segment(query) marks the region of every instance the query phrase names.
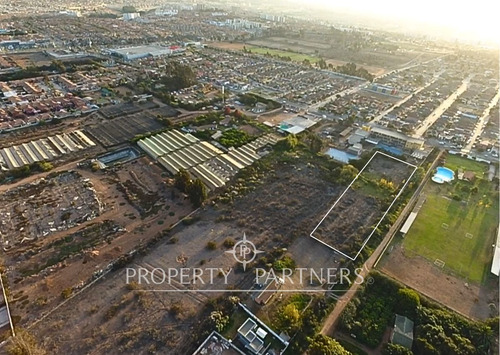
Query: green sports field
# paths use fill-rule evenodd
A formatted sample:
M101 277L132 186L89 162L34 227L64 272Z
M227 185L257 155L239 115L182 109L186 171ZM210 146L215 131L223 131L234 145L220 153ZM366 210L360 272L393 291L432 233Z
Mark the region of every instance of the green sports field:
M454 156L448 156L444 165L453 170L460 168L470 171L474 171L478 177L474 183L456 180L449 184L438 185L430 180L424 188L426 199L415 221L404 239L404 248L408 254L414 253L420 255L433 262L437 259L445 262L444 269L451 271L472 282L482 283L489 274L493 253L492 244L496 243L496 231L499 221L499 214L498 193L495 189L493 184L479 177L487 176L487 165Z
M319 57L315 57L305 54L293 52L268 48L252 46L247 48L251 53L260 54L265 54L276 55L282 57L290 57L292 61L303 62L306 58L312 63L319 61Z

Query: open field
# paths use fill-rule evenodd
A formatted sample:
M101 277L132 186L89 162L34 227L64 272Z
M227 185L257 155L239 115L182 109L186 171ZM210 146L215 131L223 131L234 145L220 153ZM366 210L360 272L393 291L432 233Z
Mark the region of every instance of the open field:
M246 49L252 53L259 54L269 54L275 56L286 57L290 57L292 61L301 62L307 59L312 63L318 62L320 58L305 54L282 50L274 49L267 48L254 46L251 46Z
M291 47L288 45L281 45L268 41L253 41L249 44L241 43L219 42L210 44L211 47L219 48L229 50L243 50L244 48L248 49L257 54L264 54L268 53L272 55L277 55L287 57L289 56L293 61L301 62L305 59L308 59L312 64L318 61L320 57L315 55L315 49L308 49L305 47ZM386 73L388 70L381 67L359 64L372 74L376 76ZM337 59L333 56L324 57L327 64L331 64L335 67L347 64L349 61ZM291 48L294 51L290 51Z
M86 189L88 185L92 185L96 195L103 204L101 214L92 220L80 222L67 230L61 228L42 238L34 239L34 235L28 235L30 239L10 250L5 250L0 259L6 270L5 275L12 295L11 310L16 326L26 327L41 316L63 302L65 298L83 287L105 270L114 260L146 243L184 216L192 212L191 204L166 184L162 169L153 164L146 158L140 158L125 164L113 167L113 171L93 173L85 169L72 167L82 177L80 181L73 181L69 190L64 193L71 198L61 201L75 202L75 210L79 207L73 197L81 188ZM39 221L27 222L26 230L30 232ZM26 184L16 188L25 189Z
M479 162L472 160L463 158L457 155L447 154L445 166L454 171L461 169L465 171L471 171L475 173L477 178L487 178L488 166L486 163Z
M311 237L329 246L354 261L362 250L387 212L392 204L397 198L415 169L415 167L394 159L384 154L377 152L354 179L345 191L328 209L325 215L311 233Z
M446 273L432 262L418 255L407 255L402 242L399 238L394 241L392 246L382 259L377 268L392 277L432 299L470 318L483 320L489 317L498 315L498 304L499 294L498 277L491 276L485 284L481 285L465 283L463 278Z
M149 103L148 105L142 105L140 106L133 103L121 103L119 104L107 106L99 110L101 114L107 118L114 118L119 116L128 115L140 112L145 108L149 108L154 107L154 104Z
M388 254L384 256L380 264L381 270L423 293L461 313L473 318L482 319L497 314L498 310L490 304L497 304L498 296L498 279L491 275L490 270L499 219L498 186L478 177L474 183L455 180L448 184L439 185L429 180L422 193L425 200L413 224L404 239L396 238ZM476 176L483 176L488 166L464 158L448 155L444 166L453 169L459 168L476 172Z
M490 266L493 255L493 250L491 246L495 241L499 210L498 197L491 185L484 180L478 184L479 189L478 193L470 195L467 200L457 201L449 197L451 186L445 185L438 185L430 181L424 191L426 200L414 223L405 237L404 246L408 254L415 253L433 262L437 259L444 261L446 269L470 282L481 283L486 280L490 272Z
M258 176L263 182L257 184L244 196L227 205L219 201L215 207L207 207L196 215L197 222L190 225L181 224L147 254L138 256L130 266L140 266L148 269L174 267L210 267L235 270L228 276L229 286L238 289L254 288L255 274L248 270L244 273L231 255L224 252L230 249L222 245L226 239L241 240L244 233L259 249L267 251L258 262L261 267L268 262L272 262L282 255L284 247L289 247L289 253L300 267L335 267L339 265L338 257L333 251L306 237L312 218L318 214L318 205L324 205L339 193L340 189L319 178L320 169L297 162L296 164L284 163L268 174ZM43 339L50 333L53 340L63 335L69 326L73 330L70 335L64 335L68 341L60 342L54 341L47 344L52 353L85 354L91 349L104 349L111 354L130 352L142 354L158 340L153 335L155 329L165 329L168 338L162 351L169 354L189 354L198 343L189 329L198 322L201 310L209 298L219 294L202 292L206 289L225 289L224 278L217 277L214 284L196 285L200 292L192 293L164 292L148 293L146 289L160 289L181 290L188 286L175 282L170 285L141 285L132 293L125 285L125 271L114 271L90 289L77 296L32 329L38 339ZM171 307L179 302L182 310L177 322L173 322ZM152 231L145 229L143 233L137 234L135 238L145 238ZM126 236L129 232L112 240L110 247ZM209 241L215 242L216 249L212 250L206 247ZM138 326L147 320L145 329ZM93 265L98 256L87 263ZM254 305L250 297L246 302ZM239 297L247 297L245 293Z

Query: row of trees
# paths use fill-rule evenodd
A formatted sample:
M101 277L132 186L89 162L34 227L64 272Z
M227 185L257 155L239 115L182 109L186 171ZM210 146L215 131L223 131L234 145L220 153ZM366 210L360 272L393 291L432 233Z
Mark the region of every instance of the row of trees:
M449 311L420 297L418 293L378 273L374 272L370 274L374 282L361 291L359 295L347 305L341 316L341 329L349 334L355 334L358 341L374 348L378 346L387 327L392 325L395 313L405 316L414 321L415 326L413 347L412 352L393 345L386 345L384 349L384 355L407 355L411 354L434 355L444 354L457 355L479 355L488 353L494 333L498 331L498 317L484 322L476 322L470 321L459 315Z
M368 72L365 68L361 67L358 68L355 63L347 63L347 64L340 66L335 67L335 71L339 73L363 78L371 82L374 80L374 76Z
M190 174L185 169L180 169L178 173L174 176L174 186L180 190L188 195L191 202L195 207L200 207L207 198L208 194L206 187L200 179L196 179L192 180Z
M160 80L160 84L164 85L164 88L169 91L176 91L180 89L186 88L197 84L196 75L190 66L185 65L175 62L171 62L166 66L165 70L164 75Z
M244 93L246 94L239 95L239 101L248 106L253 106L258 102L260 102L266 104L268 109L272 110L281 107L281 104L273 100L264 98L262 96L251 93Z

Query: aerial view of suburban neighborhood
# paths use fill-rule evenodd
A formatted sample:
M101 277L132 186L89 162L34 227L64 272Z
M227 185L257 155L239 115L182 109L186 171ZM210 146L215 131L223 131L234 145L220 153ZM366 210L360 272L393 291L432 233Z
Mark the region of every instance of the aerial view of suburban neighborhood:
M259 0L0 0L0 354L19 355L151 354L192 355L499 355L500 195L500 79L499 5L492 1L456 2L445 0L397 1Z

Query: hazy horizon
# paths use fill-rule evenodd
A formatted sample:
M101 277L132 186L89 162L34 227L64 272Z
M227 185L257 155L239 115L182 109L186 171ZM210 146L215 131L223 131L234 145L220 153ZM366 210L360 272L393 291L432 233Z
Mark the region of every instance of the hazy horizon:
M473 39L490 42L500 43L498 19L496 19L500 6L487 0L478 0L472 3L459 3L448 1L422 0L415 4L393 0L380 0L375 2L368 0L352 0L345 2L322 0L287 0L291 2L301 4L312 9L316 7L327 8L333 11L338 11L354 15L371 17L382 21L387 20L394 23L404 23L410 27L427 26L438 29L443 27L456 37L463 37L469 40ZM422 28L421 31L428 31L430 28Z

